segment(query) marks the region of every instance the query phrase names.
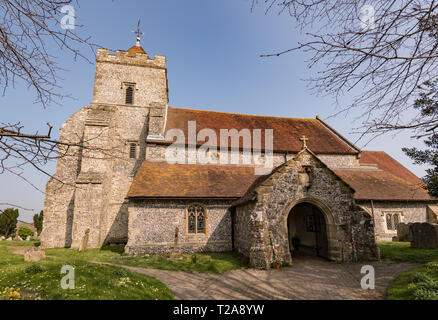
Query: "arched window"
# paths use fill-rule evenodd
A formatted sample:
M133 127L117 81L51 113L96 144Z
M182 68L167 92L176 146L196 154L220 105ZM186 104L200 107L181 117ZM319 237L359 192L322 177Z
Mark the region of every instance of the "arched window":
M391 214L386 214L386 222L387 228L388 230L392 230L392 223Z
M393 217L393 224L394 230L397 230L399 222L399 218L398 214L394 214Z
M393 231L397 230L399 223L400 222L402 213L400 212L387 212L389 213L385 213L385 215L387 230L393 230Z
M206 226L206 212L205 207L197 204L196 205L192 205L187 208L187 233L190 234L205 234L207 233Z
M133 102L134 96L133 98L134 91L132 86L127 86L126 89L125 100L125 104L133 104Z

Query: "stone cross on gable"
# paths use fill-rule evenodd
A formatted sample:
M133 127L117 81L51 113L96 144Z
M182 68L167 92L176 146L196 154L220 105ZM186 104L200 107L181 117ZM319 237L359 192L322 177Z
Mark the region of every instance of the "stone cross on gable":
M303 142L303 146L302 149L308 148L307 147L307 142L309 139L305 137L307 136L303 135L299 140Z

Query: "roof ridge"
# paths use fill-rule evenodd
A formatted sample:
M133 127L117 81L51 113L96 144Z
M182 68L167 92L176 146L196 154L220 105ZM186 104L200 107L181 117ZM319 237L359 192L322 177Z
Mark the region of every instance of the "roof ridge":
M195 109L178 107L171 106L167 106L174 109L175 109L204 112L219 113L225 114L236 115L252 117L262 117L267 118L284 119L299 120L314 121L316 122L317 120L313 118L304 118L284 117L275 116L261 115L248 114L238 113L229 112L210 110Z

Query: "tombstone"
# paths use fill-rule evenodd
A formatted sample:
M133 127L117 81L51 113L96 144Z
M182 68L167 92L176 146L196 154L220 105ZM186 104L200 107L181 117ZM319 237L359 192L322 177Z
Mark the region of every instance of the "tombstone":
M86 250L88 245L89 238L89 234L90 230L88 227L85 232L85 234L82 239L81 245L79 249L80 252L82 252Z
M0 238L0 241L4 241L5 239L4 235L3 237L2 235Z
M26 238L26 241L30 241L31 239L30 235L29 237L28 235Z
M45 252L41 248L37 247L33 247L26 250L26 252L24 254L24 260L27 261L38 261L45 258L46 257Z
M438 224L422 223L413 223L410 227L411 236L412 236L411 244L411 248L428 249L433 249L438 248Z
M5 240L9 241L12 241L12 238L10 237Z
M13 241L22 241L18 239L20 238L19 235L19 230L18 226L15 230L15 233L13 239L12 237Z
M412 237L410 231L410 225L411 227L412 223L407 223L409 224L403 223L399 223L398 227L397 228L397 240L395 241L406 242L410 242L412 241Z
M174 243L174 247L173 250L170 255L169 258L173 260L183 260L183 257L182 257L178 247L178 238L179 230L177 226L175 229Z

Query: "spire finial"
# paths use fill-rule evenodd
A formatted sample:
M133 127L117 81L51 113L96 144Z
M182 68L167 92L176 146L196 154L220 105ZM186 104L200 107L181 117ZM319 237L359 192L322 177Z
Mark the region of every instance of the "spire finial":
M136 42L137 40L136 45L136 46L140 46L140 38L144 33L141 31L140 26L140 19L138 19L137 29L132 31L134 33L137 35Z

